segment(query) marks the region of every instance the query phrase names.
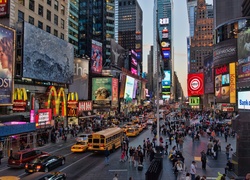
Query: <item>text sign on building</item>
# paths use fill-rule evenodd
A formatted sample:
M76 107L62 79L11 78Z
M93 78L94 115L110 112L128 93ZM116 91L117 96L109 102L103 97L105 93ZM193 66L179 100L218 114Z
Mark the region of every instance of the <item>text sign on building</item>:
M92 101L79 101L78 110L79 114L80 113L84 111L92 111Z
M169 24L169 18L163 18L159 19L160 26L161 25L165 25Z
M200 98L198 97L189 97L189 105L192 106L196 106L200 104Z
M188 96L203 95L204 93L204 89L203 84L204 86L204 80L203 80L204 78L203 73L199 73L195 74L188 74Z
M239 91L238 94L238 109L242 109L247 110L245 109L249 110L250 108L250 91Z

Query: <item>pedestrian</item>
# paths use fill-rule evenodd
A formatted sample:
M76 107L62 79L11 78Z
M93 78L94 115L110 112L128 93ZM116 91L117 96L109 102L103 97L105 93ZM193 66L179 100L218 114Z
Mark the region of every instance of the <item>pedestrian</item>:
M224 133L225 142L227 142L228 134L228 132L226 130Z
M194 161L192 161L192 163L190 167L191 180L195 180L196 170L196 162Z
M165 148L165 155L168 155L168 143L166 141Z
M113 180L118 180L118 174L115 174Z
M207 155L211 156L212 154L212 150L213 144L211 138L207 145Z
M191 178L190 173L186 173L186 175L185 180L191 180Z
M205 151L203 150L201 153L201 159L202 165L202 169L206 170L206 161L207 159Z
M110 153L107 147L104 153L105 157L105 165L109 165L109 157Z
M129 177L129 180L133 180L133 177Z
M214 159L217 160L218 156L218 145L216 140L214 143L213 149L214 155Z

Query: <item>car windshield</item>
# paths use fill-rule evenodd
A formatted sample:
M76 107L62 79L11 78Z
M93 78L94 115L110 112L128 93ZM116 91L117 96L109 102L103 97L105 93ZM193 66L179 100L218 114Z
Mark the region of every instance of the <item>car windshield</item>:
M128 129L127 132L132 133L136 130L133 129Z

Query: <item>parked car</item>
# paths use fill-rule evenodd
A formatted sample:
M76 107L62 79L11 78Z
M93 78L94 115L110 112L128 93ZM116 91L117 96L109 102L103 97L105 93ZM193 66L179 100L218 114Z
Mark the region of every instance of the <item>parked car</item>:
M14 153L9 157L8 162L8 167L15 168L23 168L25 165L27 163L42 155L47 154L49 153L40 150L30 149L26 149Z
M66 173L62 172L48 172L50 173L42 172L38 172L34 173L30 175L26 176L23 178L21 179L24 180L65 180L66 178Z
M48 155L44 155L35 159L29 163L26 163L25 167L25 171L26 173L43 172L47 172L51 171L51 170L56 168L65 164L65 157L63 156Z

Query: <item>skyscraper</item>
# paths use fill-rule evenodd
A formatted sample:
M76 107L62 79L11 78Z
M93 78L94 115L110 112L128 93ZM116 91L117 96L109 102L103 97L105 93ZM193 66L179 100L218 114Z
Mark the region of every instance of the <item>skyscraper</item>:
M202 71L204 63L204 57L205 57L211 54L213 49L213 20L211 11L208 11L211 13L208 13L207 8L207 4L206 6L205 0L198 0L195 12L194 33L192 37L191 35L190 54L189 68L190 72L188 73L195 73L201 71ZM208 17L208 14L209 14L210 17Z
M121 46L127 50L128 50L132 49L136 51L137 55L137 59L139 64L140 70L142 70L142 66L143 42L142 38L143 32L143 28L142 24L143 14L142 10L137 0L119 0L118 7L118 42Z
M104 62L111 56L110 49L110 39L114 38L114 31L115 33L114 25L115 17L114 19L115 11L115 5L114 0L79 0L79 54L82 55L84 54L90 56L91 54L92 40L98 41L98 42L102 43L102 49Z
M74 55L78 55L78 30L79 10L79 0L70 0L69 3L70 8L69 9L68 26L69 30L68 31L68 41L72 44L74 45Z

